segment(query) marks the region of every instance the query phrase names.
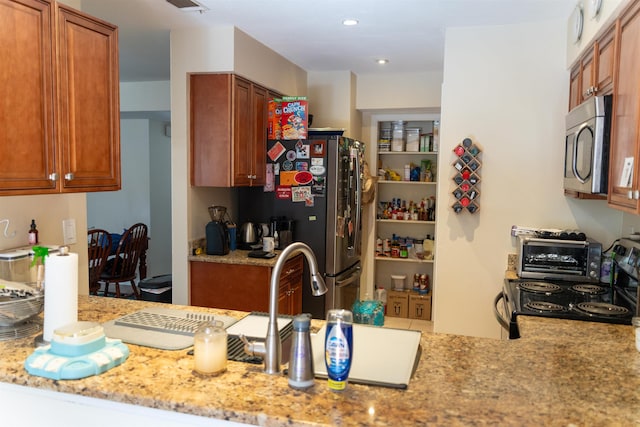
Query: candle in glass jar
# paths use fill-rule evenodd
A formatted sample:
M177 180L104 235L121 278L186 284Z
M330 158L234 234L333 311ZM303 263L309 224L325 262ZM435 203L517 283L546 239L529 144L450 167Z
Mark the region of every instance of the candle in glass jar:
M212 321L201 326L194 336L194 371L203 375L216 375L225 371L227 362L227 334L223 327L223 322L219 321Z

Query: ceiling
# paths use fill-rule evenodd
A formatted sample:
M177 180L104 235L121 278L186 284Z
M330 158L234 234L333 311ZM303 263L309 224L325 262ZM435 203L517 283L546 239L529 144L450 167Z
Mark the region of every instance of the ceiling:
M120 48L120 78L124 82L140 81L169 80L169 30L188 27L203 26L233 25L307 71L351 71L358 74L440 71L443 67L445 27L515 24L568 17L578 0L195 0L209 9L204 12L186 12L163 0L81 0L82 10L119 26ZM350 27L343 26L342 21L347 18L358 19L359 25ZM387 58L390 62L382 67L375 62L379 58Z

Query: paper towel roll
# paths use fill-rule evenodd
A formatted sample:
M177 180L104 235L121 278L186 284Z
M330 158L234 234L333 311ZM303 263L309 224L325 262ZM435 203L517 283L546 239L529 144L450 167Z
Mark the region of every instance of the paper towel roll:
M75 253L69 253L66 255L59 254L47 257L45 261L44 300L44 315L43 338L46 341L51 341L54 330L60 327L77 321L78 303L78 255Z

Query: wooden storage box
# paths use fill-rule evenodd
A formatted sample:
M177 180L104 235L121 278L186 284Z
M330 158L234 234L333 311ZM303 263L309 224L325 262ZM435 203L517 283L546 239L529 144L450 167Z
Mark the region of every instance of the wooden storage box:
M387 298L387 311L386 316L392 317L407 318L409 306L409 291L403 291L389 290Z
M422 295L417 293L412 292L409 296L408 311L408 316L410 319L431 320L431 292Z

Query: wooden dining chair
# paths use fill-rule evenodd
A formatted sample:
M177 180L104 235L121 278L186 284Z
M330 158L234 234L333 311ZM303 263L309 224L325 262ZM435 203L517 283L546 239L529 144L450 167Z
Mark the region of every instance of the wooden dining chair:
M125 295L121 294L120 283L129 283L132 287L134 299L139 299L140 295L138 288L135 282L136 278L136 271L141 254L147 249L148 227L142 223L137 223L132 226L123 233L116 249L115 255L108 260L107 266L100 276L100 283L104 285L104 295L109 297L109 289L112 282L115 286L115 292L114 296L117 298L131 296L131 294Z
M93 295L97 295L100 288L99 280L107 262L111 250L112 240L110 235L106 230L100 229L92 229L88 231L88 252L89 274L89 293Z

